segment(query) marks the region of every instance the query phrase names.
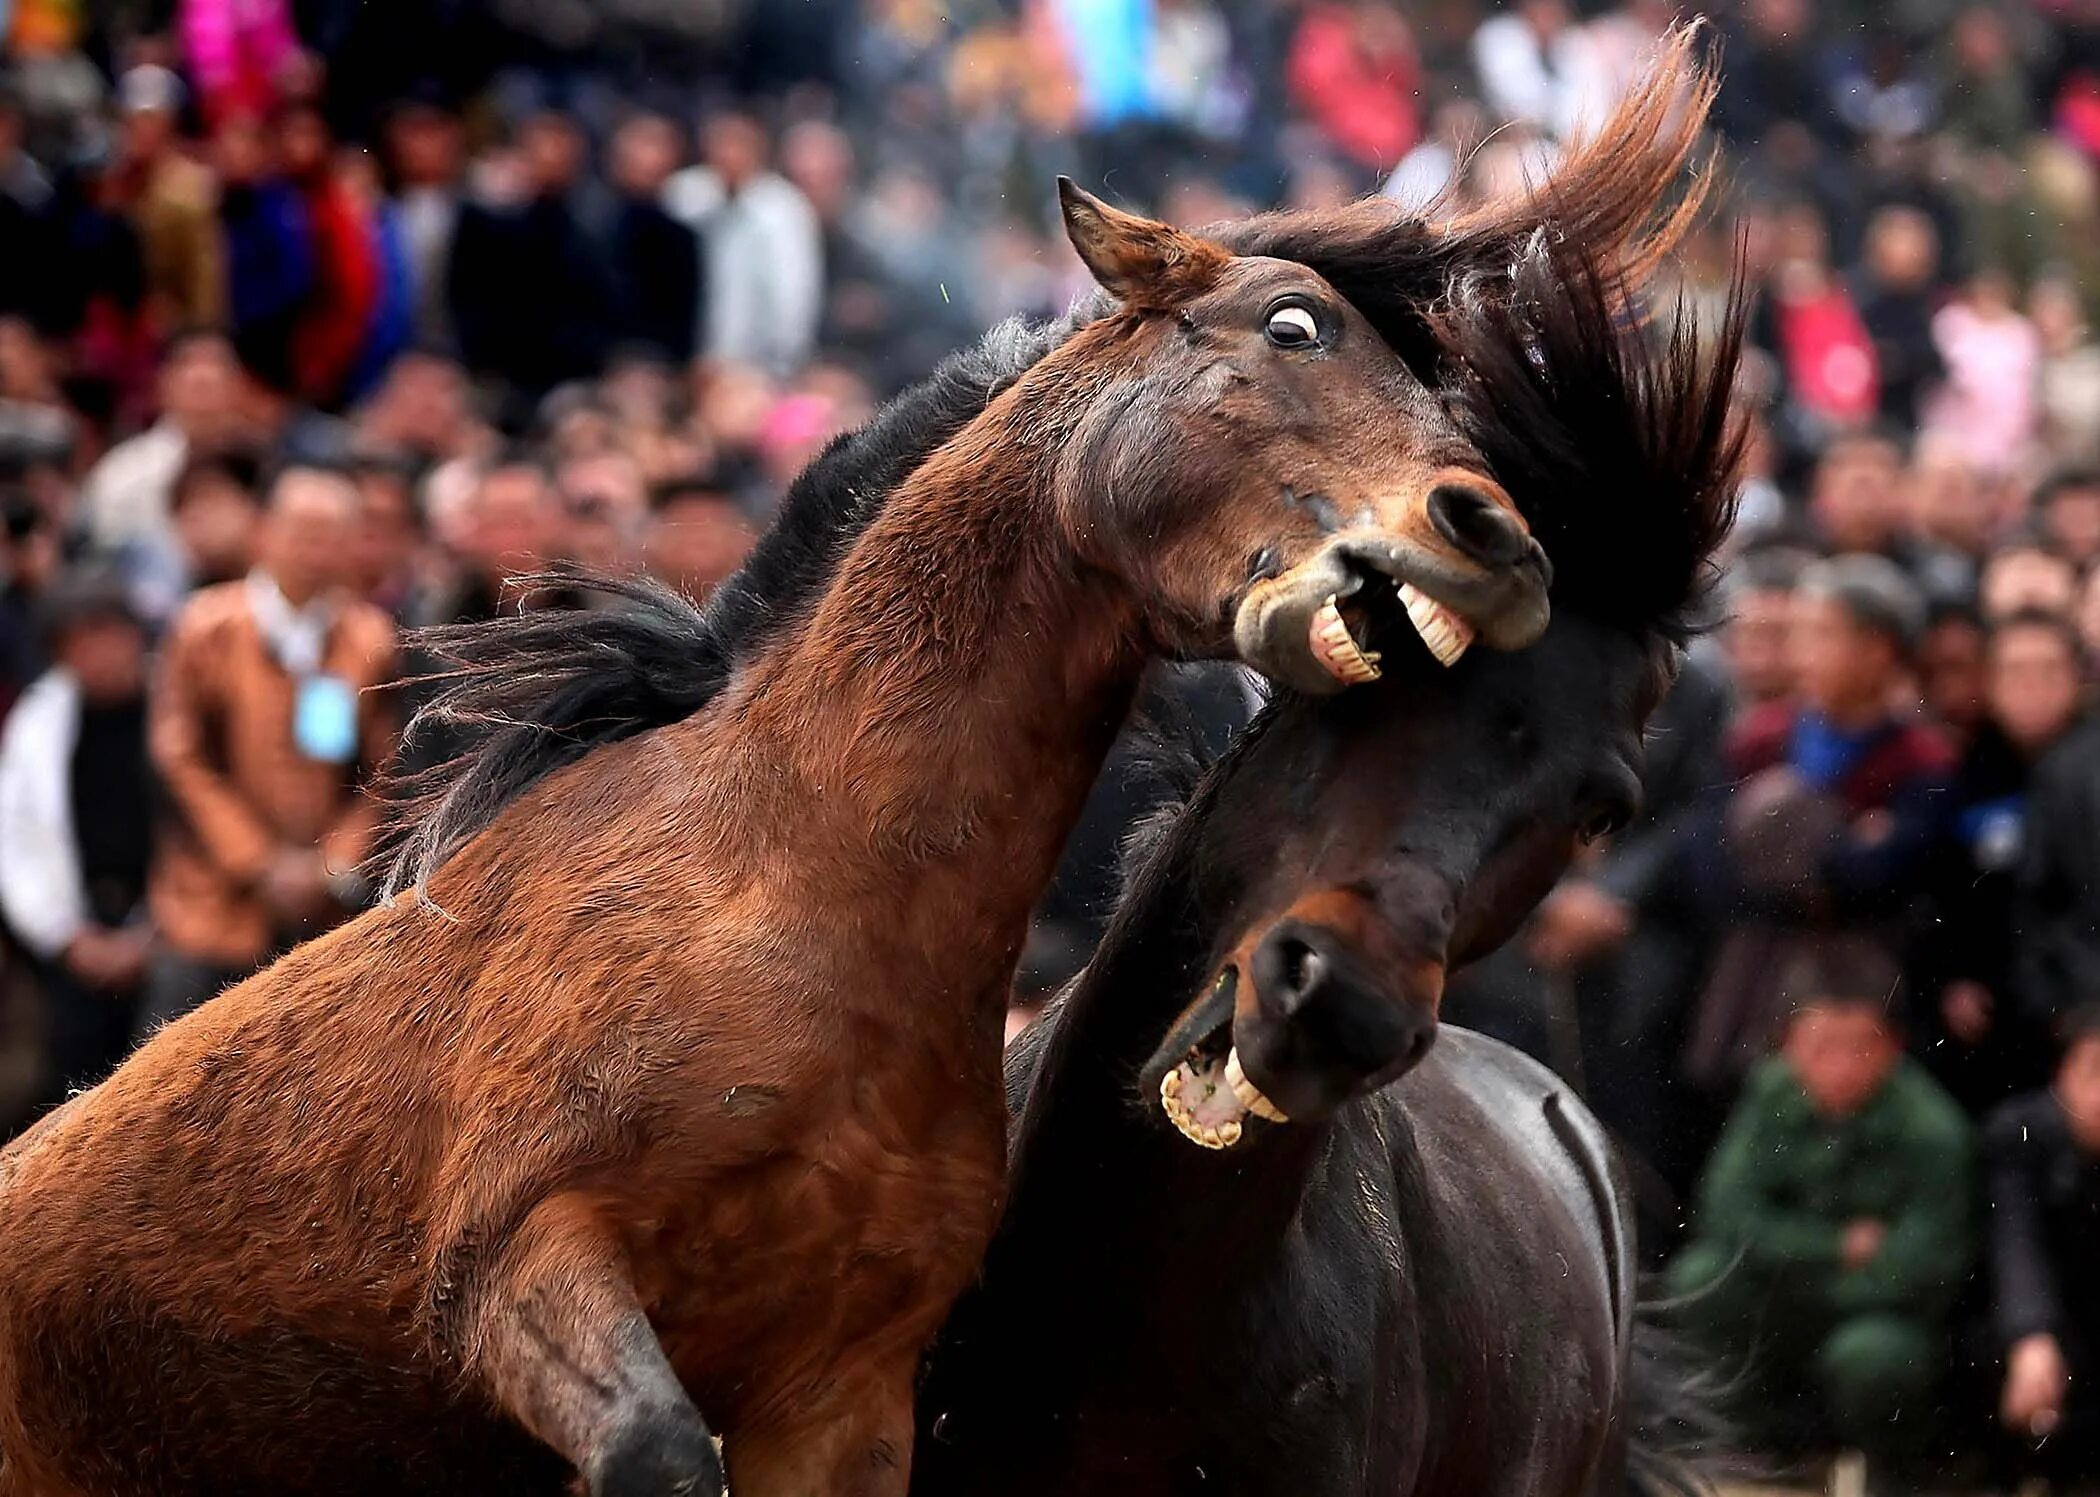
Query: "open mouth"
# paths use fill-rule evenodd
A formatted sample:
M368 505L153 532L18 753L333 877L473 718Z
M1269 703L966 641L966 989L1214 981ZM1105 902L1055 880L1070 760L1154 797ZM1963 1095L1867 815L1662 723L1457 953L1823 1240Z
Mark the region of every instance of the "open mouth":
M1333 594L1313 613L1308 628L1309 643L1315 659L1330 676L1348 686L1380 679L1382 654L1366 644L1371 631L1371 607L1361 592L1344 599ZM1403 615L1435 659L1447 667L1454 665L1471 645L1478 632L1453 610L1406 581L1394 581L1393 590Z
M1208 998L1180 1022L1167 1044L1186 1043L1181 1058L1164 1072L1158 1085L1162 1110L1182 1136L1201 1147L1221 1151L1241 1141L1249 1115L1274 1123L1288 1122L1288 1116L1265 1096L1245 1074L1232 1041L1233 1004L1237 975L1230 967L1220 977Z

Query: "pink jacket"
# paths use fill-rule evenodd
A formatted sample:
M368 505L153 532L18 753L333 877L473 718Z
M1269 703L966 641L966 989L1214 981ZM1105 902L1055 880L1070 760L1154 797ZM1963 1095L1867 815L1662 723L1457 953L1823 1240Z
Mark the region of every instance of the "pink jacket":
M302 50L290 16L288 0L180 0L178 25L190 77L199 90L205 117L214 123L233 113L265 114L277 102L279 82Z

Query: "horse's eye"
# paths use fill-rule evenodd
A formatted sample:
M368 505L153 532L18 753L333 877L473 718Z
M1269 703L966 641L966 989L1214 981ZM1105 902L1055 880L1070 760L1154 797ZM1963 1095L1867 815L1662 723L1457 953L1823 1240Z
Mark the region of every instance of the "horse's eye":
M1284 348L1301 348L1313 346L1319 341L1318 323L1311 312L1303 306L1286 305L1271 312L1265 328L1266 336L1272 344Z
M1622 829L1631 816L1621 808L1601 808L1591 814L1581 827L1579 834L1585 844L1594 844Z

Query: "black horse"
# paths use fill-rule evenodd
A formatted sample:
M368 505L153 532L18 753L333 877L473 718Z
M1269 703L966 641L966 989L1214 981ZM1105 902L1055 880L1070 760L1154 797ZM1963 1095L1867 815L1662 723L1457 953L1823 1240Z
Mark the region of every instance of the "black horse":
M1642 763L1642 727L1662 694L1730 512L1736 447L1727 408L1742 326L1741 297L1704 347L1686 320L1657 348L1631 323L1623 284L1548 231L1503 269L1458 277L1431 330L1454 402L1545 545L1555 568L1550 629L1526 652L1470 654L1448 671L1391 619L1372 618L1387 680L1331 699L1277 701L1148 840L1100 950L1073 988L1009 1051L1010 1199L978 1288L959 1305L926 1370L915 1494L1288 1494L1297 1497L1559 1497L1691 1486L1690 1474L1647 1451L1646 1432L1667 1401L1637 1332L1631 1210L1600 1127L1554 1076L1503 1045L1457 1030L1430 1048L1443 974L1501 943L1567 865L1575 847L1631 814Z

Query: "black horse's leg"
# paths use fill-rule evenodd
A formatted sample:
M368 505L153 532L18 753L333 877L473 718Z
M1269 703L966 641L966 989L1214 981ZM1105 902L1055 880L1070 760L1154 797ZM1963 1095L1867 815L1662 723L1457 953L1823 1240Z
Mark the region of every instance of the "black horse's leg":
M512 1242L480 1305L471 1336L481 1382L500 1407L571 1462L583 1476L592 1497L720 1497L724 1487L721 1463L707 1426L680 1384L635 1297L623 1264L587 1207L570 1198L554 1198L534 1209Z

